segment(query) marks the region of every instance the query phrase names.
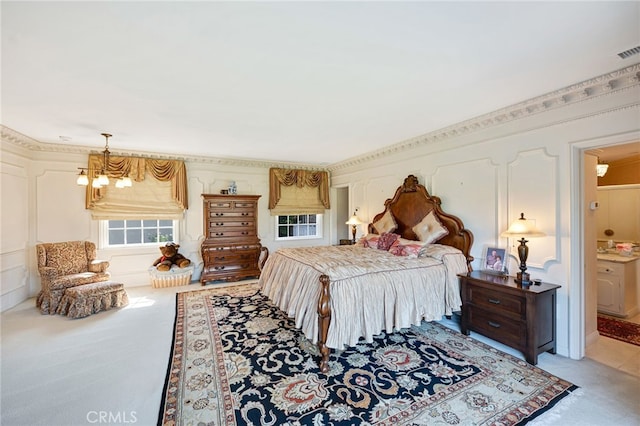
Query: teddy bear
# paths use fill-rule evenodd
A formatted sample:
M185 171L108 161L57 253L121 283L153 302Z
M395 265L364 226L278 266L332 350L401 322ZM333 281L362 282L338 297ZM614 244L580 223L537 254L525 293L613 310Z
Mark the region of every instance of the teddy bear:
M172 265L175 264L179 267L182 268L189 266L191 263L189 259L185 258L182 254L178 253L179 244L169 242L159 248L162 254L162 256L156 260L153 264L159 271L169 271Z

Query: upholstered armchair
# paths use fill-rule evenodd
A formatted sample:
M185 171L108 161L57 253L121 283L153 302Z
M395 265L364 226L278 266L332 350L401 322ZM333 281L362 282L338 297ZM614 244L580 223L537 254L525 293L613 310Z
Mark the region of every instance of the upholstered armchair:
M57 243L45 243L36 245L38 271L41 278L41 290L37 296L36 305L40 310L42 314L55 314L65 289L91 283L109 281L110 273L106 271L109 265L108 261L96 260L96 247L94 243L87 241L70 241Z

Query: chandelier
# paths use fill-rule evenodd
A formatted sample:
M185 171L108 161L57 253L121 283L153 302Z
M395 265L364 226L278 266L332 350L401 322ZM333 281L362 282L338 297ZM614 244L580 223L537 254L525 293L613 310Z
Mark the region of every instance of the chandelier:
M78 167L80 171L77 178L77 184L83 186L88 186L90 177L92 177L91 182L91 186L94 188L100 188L109 185L109 177L117 179L115 184L116 188L124 188L132 186L132 182L128 174L120 170L110 169L109 161L110 157L109 144L109 139L113 135L106 133L102 133L100 134L106 138L105 147L102 153L102 167L98 173L93 176L89 176L94 174L90 168Z

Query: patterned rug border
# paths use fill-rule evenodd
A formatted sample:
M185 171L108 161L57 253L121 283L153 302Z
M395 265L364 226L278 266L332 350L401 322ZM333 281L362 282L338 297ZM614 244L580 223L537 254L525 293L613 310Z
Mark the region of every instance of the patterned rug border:
M195 293L208 292L215 293L220 292L224 294L230 289L239 288L248 288L255 287L255 291L259 291L260 285L254 281L253 282L221 286L217 287L203 288L196 290L177 291L175 295L175 307L174 322L172 330L172 341L169 355L168 362L162 394L157 425L161 426L165 412L164 408L166 404L166 397L170 381L171 373L173 366L174 353L176 346L176 340L178 336L177 329L179 319L179 315L182 311L183 305L179 303L179 298L188 296L186 294Z
M603 336L607 337L633 345L640 346L640 324L635 323L616 317L604 314L598 313L597 316L598 327L597 328L599 333ZM625 328L626 334L622 335L619 328L621 328ZM612 329L612 325L619 329Z
M548 412L567 397L576 397L581 395L579 386L569 382L510 354L506 353L472 337L463 335L459 332L437 322L431 322L432 325L453 336L460 337L471 342L478 347L508 360L524 368L528 368L541 375L570 384L564 390L553 397L545 401L544 407L523 418L511 426L520 426L528 423ZM231 290L241 289L241 295L250 295L258 293L260 289L258 282L249 282L218 287L190 290L176 293L174 323L172 340L159 411L158 425L162 425L165 414L166 398L172 370L176 368L174 364L174 353L178 336L177 329L179 317L184 318L184 304L180 303L180 298L193 293L209 293L213 296L222 295L228 295ZM225 402L225 411L230 410L227 414L227 421L235 418L233 404L229 401Z

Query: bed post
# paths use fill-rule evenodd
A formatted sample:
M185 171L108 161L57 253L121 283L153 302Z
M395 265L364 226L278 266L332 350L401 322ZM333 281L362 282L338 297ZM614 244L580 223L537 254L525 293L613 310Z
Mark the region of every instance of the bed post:
M318 303L318 319L319 323L318 336L318 343L317 343L321 358L320 363L320 368L321 372L326 373L330 370L328 365L330 350L326 345L330 321L331 321L330 298L329 286L330 280L327 275L324 274L320 276L321 292Z

